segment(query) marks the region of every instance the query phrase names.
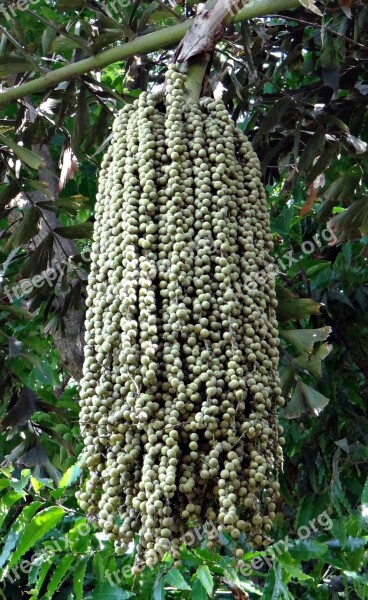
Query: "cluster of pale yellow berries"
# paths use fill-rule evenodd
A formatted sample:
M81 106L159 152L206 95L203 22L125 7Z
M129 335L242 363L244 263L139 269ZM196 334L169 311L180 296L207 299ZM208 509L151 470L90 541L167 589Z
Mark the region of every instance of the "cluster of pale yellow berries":
M259 161L246 137L234 125L222 101L206 97L197 102L187 101L184 74L173 66L168 71L166 97L144 93L131 105L125 106L114 122L112 142L101 164L87 302L85 359L81 393L81 425L85 448L81 463L90 473L79 495L80 504L115 544L117 553L123 553L135 535L139 536L137 560L152 567L168 548L177 560L180 555L180 536L193 524L209 520L236 539L247 539L257 546L267 544L280 490L276 478L282 459L280 429L277 423L277 407L283 404L278 374L278 337L274 278L270 253L272 243L264 189L261 184ZM207 541L211 549L217 544L212 532Z

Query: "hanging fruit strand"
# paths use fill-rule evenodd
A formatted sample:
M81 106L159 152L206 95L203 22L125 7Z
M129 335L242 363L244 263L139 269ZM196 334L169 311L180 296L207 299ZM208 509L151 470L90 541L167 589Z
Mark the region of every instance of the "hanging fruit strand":
M205 97L196 102L186 99L185 74L172 64L168 70L166 96L146 93L119 113L113 128L113 140L103 160L100 173L87 302L84 374L81 386L81 428L85 449L80 464L90 472L83 490L78 493L80 505L115 544L116 553L123 553L138 533L136 567L153 566L168 549L177 561L180 557L180 536L194 523L214 522L218 530L231 535L240 548L247 538L255 547L270 544L270 532L280 491L276 473L282 468L281 429L277 421L277 407L283 404L278 375L278 339L275 285L271 257L272 243L265 194L260 178L260 165L249 141L234 125L222 101ZM210 549L217 545L213 528L206 539Z

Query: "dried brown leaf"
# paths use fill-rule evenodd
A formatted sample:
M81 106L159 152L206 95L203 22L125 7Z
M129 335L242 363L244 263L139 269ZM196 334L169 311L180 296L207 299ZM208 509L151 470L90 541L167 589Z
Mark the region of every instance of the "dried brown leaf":
M63 189L68 181L73 178L74 174L79 170L77 159L72 150L71 147L66 147L64 151L61 159L59 165L61 169L60 177L59 182L59 192Z

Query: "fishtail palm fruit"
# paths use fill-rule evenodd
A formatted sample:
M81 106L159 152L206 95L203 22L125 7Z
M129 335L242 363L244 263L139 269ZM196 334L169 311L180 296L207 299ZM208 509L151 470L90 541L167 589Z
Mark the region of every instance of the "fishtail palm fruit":
M138 560L152 567L168 548L177 560L181 536L191 524L210 520L236 540L247 538L256 546L267 545L279 491L277 475L282 463L281 438L276 414L278 406L283 404L278 374L278 338L274 279L271 256L272 243L264 189L261 184L259 161L246 137L234 125L222 101L206 97L196 102L187 100L184 75L173 65L168 71L166 95L142 93L133 105L125 105L114 122L112 142L101 164L87 302L85 359L81 393L81 421L85 450L81 461L90 474L79 496L80 504L114 543L118 553L123 553L135 535L139 533ZM211 535L207 543L211 548L217 542Z

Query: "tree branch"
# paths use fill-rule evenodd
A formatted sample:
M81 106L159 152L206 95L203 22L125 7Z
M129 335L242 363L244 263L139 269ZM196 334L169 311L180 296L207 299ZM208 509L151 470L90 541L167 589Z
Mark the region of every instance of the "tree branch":
M183 37L194 21L190 19L183 22L137 38L120 46L106 50L94 56L52 71L43 76L7 90L0 94L0 104L10 103L27 95L46 90L74 77L92 71L101 69L109 65L139 54L145 54L177 44ZM236 15L233 21L237 22L274 13L283 10L293 9L300 6L299 0L250 0Z

